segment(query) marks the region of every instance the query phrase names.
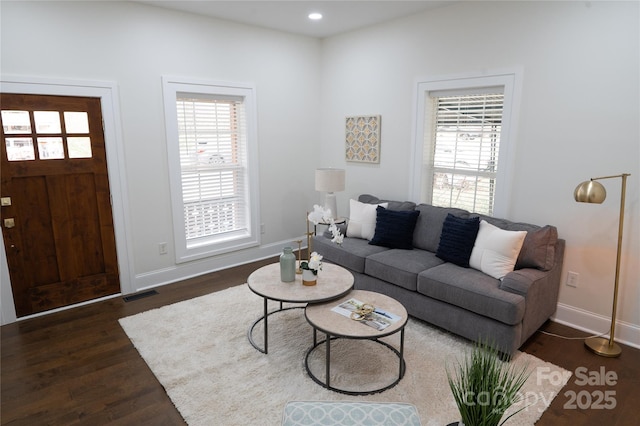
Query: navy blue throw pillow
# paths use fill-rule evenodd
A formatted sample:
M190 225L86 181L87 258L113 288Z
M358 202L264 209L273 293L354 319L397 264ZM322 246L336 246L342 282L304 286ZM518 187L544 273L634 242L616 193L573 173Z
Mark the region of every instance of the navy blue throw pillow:
M441 259L463 267L469 267L469 261L479 229L479 217L475 217L467 219L458 217L449 213L443 224L439 245L435 255Z
M420 213L418 210L408 211L396 211L385 209L384 207L378 206L376 210L377 213L375 233L369 244L391 248L406 249L413 249L413 234L417 219Z

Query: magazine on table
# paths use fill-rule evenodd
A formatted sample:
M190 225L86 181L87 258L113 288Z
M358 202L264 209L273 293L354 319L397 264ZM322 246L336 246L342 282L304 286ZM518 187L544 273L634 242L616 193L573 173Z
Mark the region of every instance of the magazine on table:
M397 315L377 307L373 307L373 311L365 315L364 319L358 321L366 325L381 331L401 319L401 317ZM353 298L347 300L331 310L348 318L352 318L352 314L356 313L356 311L362 309L364 305L371 306Z

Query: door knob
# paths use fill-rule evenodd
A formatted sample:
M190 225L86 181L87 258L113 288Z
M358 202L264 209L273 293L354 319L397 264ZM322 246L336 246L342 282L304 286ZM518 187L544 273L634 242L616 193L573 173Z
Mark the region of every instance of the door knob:
M14 218L6 218L8 219L4 219L4 226L7 228L11 228L15 227L15 222Z

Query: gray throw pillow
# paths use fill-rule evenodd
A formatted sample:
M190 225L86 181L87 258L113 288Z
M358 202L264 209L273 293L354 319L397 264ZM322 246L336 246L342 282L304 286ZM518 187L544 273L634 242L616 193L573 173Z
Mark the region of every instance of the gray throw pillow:
M545 271L552 269L555 259L555 248L558 238L557 228L553 226L547 225L534 231L528 232L516 263L516 269L529 268L534 268Z

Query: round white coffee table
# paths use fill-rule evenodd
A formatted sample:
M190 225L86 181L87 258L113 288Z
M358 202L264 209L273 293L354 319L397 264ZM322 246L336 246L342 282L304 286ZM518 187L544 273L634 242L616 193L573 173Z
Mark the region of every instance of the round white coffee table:
M283 302L290 303L301 303L310 304L324 302L338 298L350 292L353 286L354 276L346 269L334 264L323 263L322 269L318 274L317 284L313 286L303 286L302 281L302 276L297 274L294 282L282 282L280 278L280 267L278 262L259 268L248 277L248 285L252 292L262 297L264 301L263 316L257 319L250 327L248 333L248 338L253 347L266 354L268 353L268 317L275 313L287 310L304 308L306 306L298 306L283 308ZM264 348L260 348L253 339L253 330L262 320L264 324ZM279 308L268 313L268 300L280 302Z
M305 366L308 374L315 382L330 390L351 395L364 395L382 392L395 386L404 376L406 368L403 355L404 345L404 329L408 319L407 311L401 303L391 297L375 292L360 290L353 291L339 299L307 306L305 310L306 319L313 328L313 345L307 352L305 359ZM399 360L398 377L391 383L378 389L362 392L345 390L331 386L330 380L331 350L331 341L338 339L364 339L371 340L389 349L397 355ZM349 307L348 302L351 298L375 307L374 314L381 320L377 323L375 317L371 319L371 326L355 320L337 312L333 309L341 305ZM309 365L309 357L314 350L323 344L325 345L325 381L320 380L312 371ZM398 349L379 339L400 332L400 344ZM317 342L317 331L323 332L326 336L324 341ZM385 328L376 328L382 324Z

